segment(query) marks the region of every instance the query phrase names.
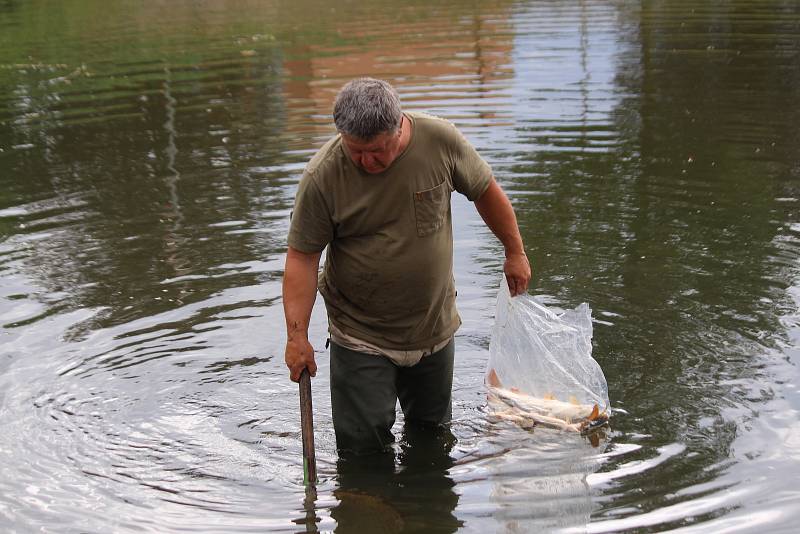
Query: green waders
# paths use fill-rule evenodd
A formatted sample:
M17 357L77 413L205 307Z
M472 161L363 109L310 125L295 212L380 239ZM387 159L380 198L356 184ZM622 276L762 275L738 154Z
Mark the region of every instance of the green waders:
M386 357L355 352L331 342L330 347L331 358L330 363L332 410L337 449L360 454L383 451L395 441L391 429L395 421L396 405L398 398L407 424L434 426L450 423L451 418L451 398L454 356L454 340L449 344L439 351L424 357L414 366L406 367L398 366Z

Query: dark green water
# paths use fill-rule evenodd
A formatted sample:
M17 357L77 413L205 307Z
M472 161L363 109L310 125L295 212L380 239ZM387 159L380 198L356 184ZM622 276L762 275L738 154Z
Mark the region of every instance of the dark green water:
M253 532L257 531L424 532L794 531L800 516L800 312L800 8L794 1L554 2L330 3L317 1L132 2L0 0L0 530L11 532ZM514 203L535 273L530 291L558 308L589 302L594 312L594 355L606 372L614 414L608 438L597 449L581 438L545 430L530 432L488 420L483 377L503 251L466 200L454 198L455 268L463 325L458 335L452 436L403 436L393 465L337 465L328 397L325 312L318 301L310 330L321 370L313 385L320 484L316 501L304 498L297 391L283 365L284 332L280 288L289 211L303 164L332 133L329 115L332 98L345 81L360 74L383 77L396 85L407 108L427 111L454 120L489 162Z

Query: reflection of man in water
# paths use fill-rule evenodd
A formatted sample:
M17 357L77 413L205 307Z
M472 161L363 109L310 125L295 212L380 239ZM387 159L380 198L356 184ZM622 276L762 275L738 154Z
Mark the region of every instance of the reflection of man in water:
M455 307L450 193L456 190L474 202L484 221L505 246L504 270L513 296L526 291L531 274L510 202L492 177L490 168L451 123L420 113L402 112L397 92L386 82L360 78L347 83L335 99L334 120L339 134L324 145L310 161L299 184L289 233L283 292L287 328L286 363L295 382L306 367L313 377L317 366L306 334L318 285L328 312L331 346L331 390L333 417L337 446L340 451L368 452L382 450L395 440L391 432L398 398L407 424L440 425L450 422L454 347L453 336L461 322ZM328 247L323 273L317 278L321 250Z
M453 490L455 483L447 473L454 463L449 454L456 439L447 427L431 429L406 424L401 437L398 458L401 469L395 469L395 457L392 453L361 456L356 463L347 458L340 458L337 464L338 486L332 494L340 502L330 510L330 514L337 524L336 532L428 532L445 533L457 531L464 524L454 514L459 498Z

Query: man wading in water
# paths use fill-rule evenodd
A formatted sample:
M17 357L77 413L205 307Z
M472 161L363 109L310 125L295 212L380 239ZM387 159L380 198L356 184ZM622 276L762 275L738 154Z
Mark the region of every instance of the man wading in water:
M506 248L504 269L512 295L526 292L531 272L511 204L494 179L490 167L450 122L420 113L402 112L397 92L388 83L366 77L346 83L336 98L333 116L339 134L325 144L309 162L300 181L291 220L282 294L287 327L285 358L292 380L296 382L305 367L314 377L317 367L307 331L318 286L328 312L330 336L330 375L333 419L338 451L365 453L385 450L395 439L390 430L395 420L395 408L398 398L408 424L439 426L450 422L455 330L462 324L455 306L456 293L452 271L453 253L450 196L454 190L472 200L484 221ZM320 254L328 246L324 269L318 279Z

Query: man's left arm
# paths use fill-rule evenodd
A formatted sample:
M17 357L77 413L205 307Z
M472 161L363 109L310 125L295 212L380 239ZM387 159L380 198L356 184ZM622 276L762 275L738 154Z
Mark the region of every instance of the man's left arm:
M513 208L508 198L493 178L488 188L474 203L480 215L490 229L504 245L506 259L504 265L504 270L512 297L526 292L531 276L531 268L524 247Z

